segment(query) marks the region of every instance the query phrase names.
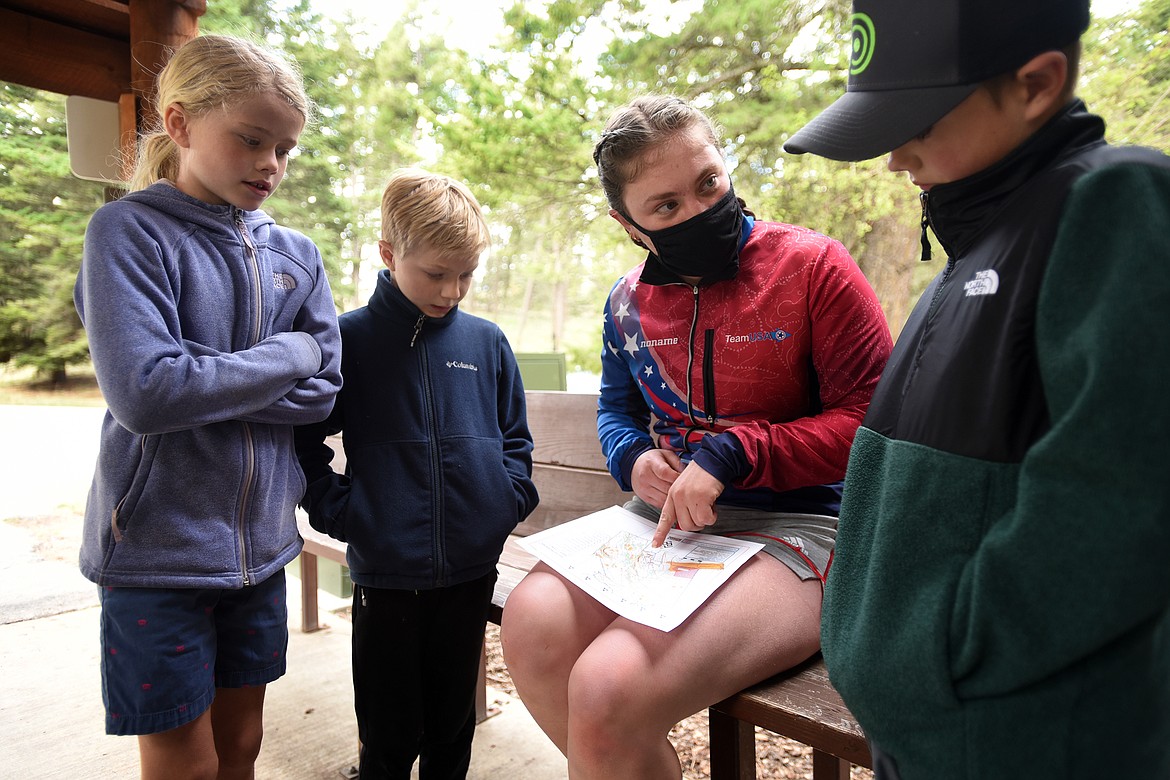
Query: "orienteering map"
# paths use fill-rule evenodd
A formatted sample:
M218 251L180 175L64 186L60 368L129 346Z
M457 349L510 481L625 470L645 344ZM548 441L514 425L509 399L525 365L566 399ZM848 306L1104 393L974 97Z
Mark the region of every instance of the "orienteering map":
M660 549L649 546L656 526L652 522L620 507L614 506L546 530L520 540L520 545L613 611L626 618L663 631L672 631L712 595L741 565L762 548L763 544L705 534L671 530Z

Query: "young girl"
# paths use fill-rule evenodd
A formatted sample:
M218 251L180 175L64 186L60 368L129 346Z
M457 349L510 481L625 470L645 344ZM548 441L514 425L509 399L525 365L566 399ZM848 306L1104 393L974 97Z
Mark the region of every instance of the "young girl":
M83 574L100 585L103 694L108 734L139 734L142 778L251 778L260 747L265 684L284 674L287 625L283 568L301 550L293 510L306 485L293 450L292 425L326 418L340 385L339 340L335 310L318 251L308 237L278 226L259 208L284 177L288 158L312 111L299 74L289 63L250 43L222 36L202 36L182 46L158 76L157 102L162 128L143 139L131 193L97 210L89 225L74 300L86 328L98 381L108 406L95 476L88 500L80 561Z
M840 493L849 447L892 346L889 331L873 291L841 244L799 227L755 220L735 196L713 124L702 113L674 97L641 98L614 113L594 150L611 215L649 257L616 283L606 304L598 426L602 448L617 482L636 496L626 507L659 523L654 543L660 545L670 527L738 536L766 544L706 604L669 634L620 617L542 563L510 595L502 624L504 654L519 693L536 720L567 757L573 778L679 778L680 763L666 735L676 722L746 687L804 660L817 651L822 589L833 546Z

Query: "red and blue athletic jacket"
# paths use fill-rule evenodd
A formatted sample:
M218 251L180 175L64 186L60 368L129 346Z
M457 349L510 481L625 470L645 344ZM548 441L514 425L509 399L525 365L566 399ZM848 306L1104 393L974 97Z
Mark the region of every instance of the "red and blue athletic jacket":
M891 336L876 295L843 245L805 228L746 218L737 274L729 279L692 287L680 279L649 284L644 277L645 262L616 282L606 303L598 432L610 472L626 491L635 459L655 446L677 452L686 463L692 459L727 486L719 503L781 511L836 514L850 446L891 349Z

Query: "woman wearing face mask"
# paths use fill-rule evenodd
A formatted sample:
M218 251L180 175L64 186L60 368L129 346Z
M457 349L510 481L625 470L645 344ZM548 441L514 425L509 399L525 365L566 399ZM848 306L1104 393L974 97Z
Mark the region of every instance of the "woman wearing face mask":
M659 546L671 527L743 538L766 546L676 630L665 633L619 617L542 563L511 594L504 617L502 647L518 692L538 723L568 758L572 778L679 778L682 769L667 736L674 723L748 686L803 661L818 650L822 589L836 534L836 517L849 447L891 349L890 334L876 296L843 246L805 228L754 219L734 193L715 129L705 114L674 97L640 97L612 115L593 153L613 217L648 256L616 283L606 303L598 432L613 477L636 497L626 507L658 523L654 544Z

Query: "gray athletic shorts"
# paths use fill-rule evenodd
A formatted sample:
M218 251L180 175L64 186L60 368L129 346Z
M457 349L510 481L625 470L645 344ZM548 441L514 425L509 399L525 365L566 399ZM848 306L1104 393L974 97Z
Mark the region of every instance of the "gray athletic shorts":
M763 543L765 552L782 562L803 580L817 580L824 583L835 542L837 527L837 517L811 514L769 512L762 510L716 505L717 521L702 532ZM636 497L626 503L624 508L657 523L661 512Z

